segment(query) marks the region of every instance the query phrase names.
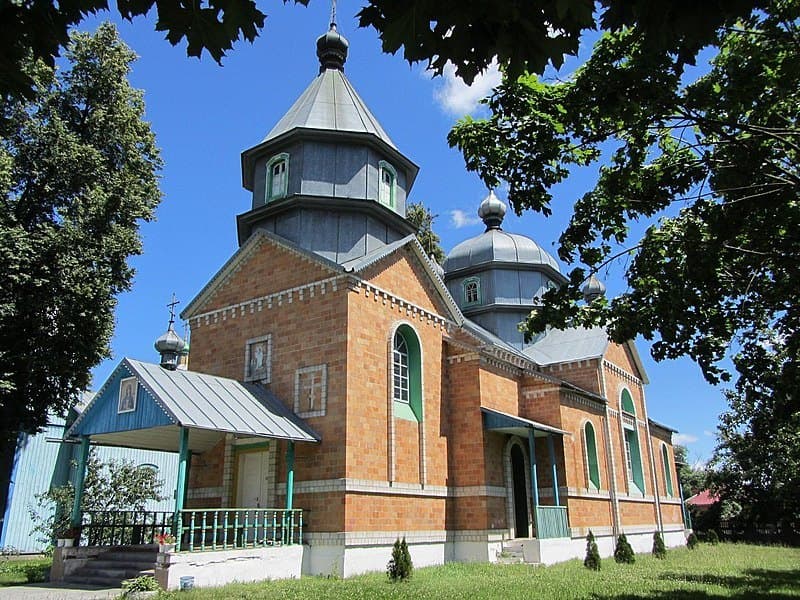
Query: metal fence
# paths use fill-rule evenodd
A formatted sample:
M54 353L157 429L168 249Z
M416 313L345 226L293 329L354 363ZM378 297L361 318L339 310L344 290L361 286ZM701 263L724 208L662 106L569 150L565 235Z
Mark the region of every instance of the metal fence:
M563 506L536 506L536 536L543 539L548 538L569 537L570 533L567 514L567 508Z
M116 510L112 511L88 511L84 513L81 531L81 541L87 546L122 546L157 543L157 535L172 533L174 518L174 513L170 511L151 511Z
M302 540L303 517L301 509L245 508L205 509L188 509L182 511L177 551L196 551L219 550L300 544Z

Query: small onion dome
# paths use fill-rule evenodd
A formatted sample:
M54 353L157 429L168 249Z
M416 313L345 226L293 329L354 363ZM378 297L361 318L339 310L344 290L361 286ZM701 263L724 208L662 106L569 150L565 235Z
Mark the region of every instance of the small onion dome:
M178 367L179 356L183 353L186 343L181 337L177 335L171 325L164 334L156 340L154 346L156 350L160 355L161 359L160 363L163 368L170 370L174 370Z
M591 274L588 280L582 289L583 296L586 302L591 302L600 297L605 295L606 289L605 285L593 274Z
M329 30L317 39L317 53L320 63L320 74L328 69L332 69L344 71L344 65L347 58L349 43L346 38L337 32L335 23L331 23Z
M489 194L481 203L478 210L478 216L483 220L486 225L486 231L493 229L499 229L507 210L506 206L501 200L497 198L493 190Z
M186 341L181 352L182 355L188 355L190 352L190 345L189 341Z

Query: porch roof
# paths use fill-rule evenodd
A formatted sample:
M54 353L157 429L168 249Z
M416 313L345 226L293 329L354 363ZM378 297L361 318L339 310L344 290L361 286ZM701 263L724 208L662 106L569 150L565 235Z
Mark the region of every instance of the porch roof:
M481 407L481 411L483 415L484 425L487 430L524 437L528 437L528 431L532 429L535 436L543 437L551 434L562 435L570 435L569 432L534 421L492 409Z
M306 442L319 442L321 437L267 389L259 385L186 370L169 371L155 364L125 358L68 431L67 436L87 435L100 444L177 451L179 426L190 428L190 447L194 450L201 450L211 446L219 440L219 435L229 433L241 437L264 437ZM140 416L117 413L119 379L127 374L136 378L141 388L140 401L144 401Z

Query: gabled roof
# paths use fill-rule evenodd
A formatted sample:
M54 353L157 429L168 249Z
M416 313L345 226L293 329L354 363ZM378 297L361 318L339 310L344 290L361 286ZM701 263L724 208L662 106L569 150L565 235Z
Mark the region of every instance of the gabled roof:
M121 370L133 375L163 412L163 416L153 422L153 427L163 428L171 425L239 435L276 438L296 441L317 442L321 439L304 421L284 406L275 395L259 385L242 383L232 379L184 370L169 371L155 364L124 358L109 378L109 382L116 381ZM67 435L74 436L86 433L93 415L102 410L101 402L117 402L117 395L105 393L109 387L108 381L70 428ZM107 426L103 434L114 434Z
M721 499L719 496L711 493L709 490L704 490L684 500L686 504L702 507L710 507Z
M262 143L270 141L295 129L307 129L372 134L392 148L397 148L350 83L342 71L327 68L317 77L312 82L268 134Z
M549 329L543 338L523 350L523 353L538 364L545 366L549 365L604 357L610 341L606 330L601 327L585 328L579 327L564 329ZM622 344L628 349L635 366L644 383L650 383L635 344L631 342L626 342Z

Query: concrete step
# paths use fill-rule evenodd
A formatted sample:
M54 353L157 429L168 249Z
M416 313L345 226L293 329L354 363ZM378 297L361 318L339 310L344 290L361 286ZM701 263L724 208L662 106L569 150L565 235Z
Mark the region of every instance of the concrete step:
M140 570L152 569L157 557L153 556L152 560L138 561L133 561L111 560L101 559L95 560L90 563L92 568L103 569L113 569L126 568Z
M88 585L113 588L117 588L121 587L121 580L116 578L98 577L99 576L87 577L80 577L76 574L73 575L64 579L64 583Z

